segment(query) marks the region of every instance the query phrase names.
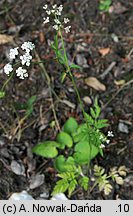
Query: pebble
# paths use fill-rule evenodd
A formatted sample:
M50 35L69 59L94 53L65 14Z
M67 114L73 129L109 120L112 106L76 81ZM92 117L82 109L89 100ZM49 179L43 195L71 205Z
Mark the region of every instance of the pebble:
M22 192L18 193L13 193L9 198L9 200L34 200L34 199L31 195L26 192L28 191L23 190Z
M44 183L44 174L36 174L36 175L31 177L30 184L30 189L34 189L40 186Z
M119 122L118 127L118 129L120 132L128 134L129 132L128 126L122 122Z

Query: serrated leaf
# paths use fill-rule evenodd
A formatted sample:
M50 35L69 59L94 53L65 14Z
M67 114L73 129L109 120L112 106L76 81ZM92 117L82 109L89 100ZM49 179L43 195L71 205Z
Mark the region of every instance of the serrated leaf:
M53 195L60 193L62 193L66 191L68 189L69 185L68 181L64 179L60 179L62 180L57 181L56 186L55 186L53 191L52 194Z
M58 152L56 148L60 146L60 144L54 141L47 141L40 143L34 147L33 146L32 152L40 156L42 156L48 158L53 158L57 156L58 154Z
M85 113L85 116L89 124L92 125L94 124L94 120L93 119L89 114Z
M108 124L97 124L97 123L96 121L95 126L97 129L100 129L108 126Z
M101 110L100 106L98 105L98 101L96 97L94 104L96 116L96 118L98 118L100 114Z
M72 69L81 69L81 67L75 64L71 64L70 67Z
M4 91L0 91L0 98L4 98L5 96L5 92Z
M73 142L73 141L70 135L67 133L63 131L58 134L56 139L59 144L60 142L60 147L58 148L62 149L66 148L64 147L66 146L70 148L71 146L72 148Z
M71 181L68 188L68 196L70 197L72 193L75 189L77 185L77 181L75 179Z
M96 114L93 108L90 108L90 112L92 117L95 119L96 118Z
M70 117L65 123L63 127L64 132L65 132L71 135L75 132L76 132L77 128L78 128L78 124L76 120L72 117Z
M82 187L83 187L85 191L87 191L89 186L89 178L86 176L82 176L84 177L80 178L79 183L81 186Z

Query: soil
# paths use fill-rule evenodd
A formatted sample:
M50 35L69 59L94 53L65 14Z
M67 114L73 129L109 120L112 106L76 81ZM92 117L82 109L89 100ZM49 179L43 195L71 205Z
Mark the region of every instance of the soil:
M103 158L99 156L92 164L98 164L104 167L107 171L111 168L117 166L125 165L128 171L124 184L120 186L112 182L113 189L110 195L106 196L96 188L90 193L78 189L70 199L124 199L126 200L133 199L133 135L133 99L133 0L112 0L112 5L109 12L100 12L98 8L99 0L56 1L34 0L34 5L32 0L2 0L0 3L0 34L13 35L13 39L10 43L0 42L0 87L6 81L7 77L3 72L3 65L8 62L8 53L10 48L19 46L25 41L32 41L36 46L36 52L33 60L34 62L29 72L30 74L29 78L21 81L16 76L11 80L6 87L6 97L0 100L0 199L7 199L12 193L27 190L36 199L41 199L40 194L45 194L44 199L48 199L57 179L52 160L47 160L41 157L34 155L31 150L36 144L45 140L54 140L58 132L57 126L51 126L55 121L51 105L53 102L59 126L62 127L66 119L70 116L75 117L79 123L82 122L82 113L71 81L67 78L64 84L61 84L60 79L61 69L53 59L54 55L49 45L54 36L52 28L47 25L43 26L43 18L45 14L43 9L43 5L50 2L52 4L63 4L64 8L64 12L71 21L72 30L68 35L64 34L68 56L70 61L74 60L74 62L82 66L82 70L76 70L73 72L82 100L86 96L89 101L84 102L84 108L88 113L96 95L103 110L100 117L108 119L110 123L109 127L104 130L106 134L108 130L113 131L114 135L110 143L105 149ZM22 121L25 111L16 106L25 103L33 94L37 97L32 115ZM41 67L34 63L39 59L45 61L44 66L51 79L51 87L59 98L66 101L64 103L60 102L53 93L52 97L51 96L47 82ZM89 77L96 77L101 83L105 85L106 89L102 90L96 90L86 85L84 80ZM42 182L37 181L38 186L31 186L31 181L37 174L41 176ZM14 173L13 162L16 170Z

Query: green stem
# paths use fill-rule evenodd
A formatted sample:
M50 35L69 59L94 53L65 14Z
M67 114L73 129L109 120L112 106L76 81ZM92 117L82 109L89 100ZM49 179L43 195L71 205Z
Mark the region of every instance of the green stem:
M64 53L66 63L67 71L70 77L74 87L76 93L78 98L78 100L80 104L80 105L84 118L86 121L87 123L85 112L81 98L77 87L72 73L71 72L70 66L69 65L67 56L65 47L63 38L62 34L61 29L59 31L61 39L62 45L62 46Z
M8 79L6 80L1 89L2 92L6 86L13 76L14 73L12 72Z

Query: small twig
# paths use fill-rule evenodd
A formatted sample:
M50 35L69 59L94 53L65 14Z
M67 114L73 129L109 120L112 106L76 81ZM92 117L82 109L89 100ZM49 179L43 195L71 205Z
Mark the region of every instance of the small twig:
M112 97L102 108L102 110L106 108L115 98L124 88L132 83L133 83L133 79L131 79L131 80L127 82L115 93Z
M51 86L51 81L49 76L45 68L43 63L41 63L39 64L44 73L45 76L47 80L47 84L49 88L50 95L52 108L53 113L54 117L57 127L57 128L60 132L61 129L57 118L55 109L53 100L52 93L53 92ZM40 62L41 62L39 55L35 52L37 60Z
M116 64L116 62L112 62L108 67L99 77L101 78L105 78L106 74L107 76L108 74L113 68Z

